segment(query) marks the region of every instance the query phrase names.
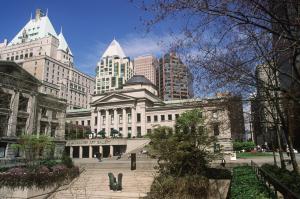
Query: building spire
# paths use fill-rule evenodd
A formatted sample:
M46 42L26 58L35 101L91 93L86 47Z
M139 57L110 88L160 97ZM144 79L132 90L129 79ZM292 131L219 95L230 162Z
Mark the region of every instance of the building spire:
M63 28L61 24L60 33L61 35L63 31Z

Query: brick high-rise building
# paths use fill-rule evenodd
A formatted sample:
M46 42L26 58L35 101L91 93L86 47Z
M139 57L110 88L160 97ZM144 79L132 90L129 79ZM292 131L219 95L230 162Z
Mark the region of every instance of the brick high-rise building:
M157 69L157 77L156 75L157 81L158 93L160 98L165 101L191 98L193 95L191 89L192 77L187 66L183 64L179 57L178 57L173 53L169 53L162 57L159 61L159 65Z
M142 56L136 57L134 60L134 74L137 75L142 75L146 77L148 79L155 85L156 85L156 69L158 66L158 61L154 56L150 55L144 55Z
M8 44L7 40L0 44L0 60L14 61L21 66L44 84L40 88L40 92L58 97L67 100L68 109L83 108L89 108L89 104L94 90L95 79L81 72L74 67L73 60L73 55L67 43L61 30L59 34L57 34L50 20L47 15L43 14L41 10L37 8L36 14L34 19L30 19L27 23L12 40Z

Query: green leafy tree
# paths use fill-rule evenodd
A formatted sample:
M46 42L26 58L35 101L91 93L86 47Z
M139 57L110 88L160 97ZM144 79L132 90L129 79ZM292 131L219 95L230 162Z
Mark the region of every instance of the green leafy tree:
M110 132L110 136L114 138L114 136L115 138L117 134L118 136L119 132L119 131L115 129L112 129L111 134Z
M103 138L107 137L106 136L106 134L105 130L102 129L102 130L97 133L97 135L98 135Z
M215 137L208 134L204 127L204 119L202 116L202 111L199 109L193 109L195 110L187 111L184 113L177 119L174 132L172 128L166 127L159 127L153 130L155 131L148 135L151 140L149 147L149 154L158 158L158 166L161 173L174 176L197 175L201 175L205 173L208 163L220 156L221 154L217 152L213 152L212 147L217 141Z
M28 166L35 166L38 162L37 160L41 158L46 159L46 158L50 158L55 147L54 143L52 138L48 136L42 135L36 136L38 135L26 135L28 134L20 136L22 137L16 142L18 143L13 145L13 148L18 149L23 152L25 157L25 161Z

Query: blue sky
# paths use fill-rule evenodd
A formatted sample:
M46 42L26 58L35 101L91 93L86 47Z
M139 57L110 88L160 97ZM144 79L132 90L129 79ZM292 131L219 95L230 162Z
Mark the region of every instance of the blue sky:
M144 54L154 54L158 56L167 51L167 44L171 41L171 37L162 23L149 33L145 33L140 17L145 17L145 13L134 4L126 0L48 0L1 0L0 25L1 23L0 38L1 42L6 38L10 41L27 22L30 18L31 13L34 15L36 8L40 8L44 11L48 10L48 15L56 31L58 34L62 25L64 35L73 53L76 67L88 74L94 76L95 67L101 55L114 37L119 41L127 56L133 57Z

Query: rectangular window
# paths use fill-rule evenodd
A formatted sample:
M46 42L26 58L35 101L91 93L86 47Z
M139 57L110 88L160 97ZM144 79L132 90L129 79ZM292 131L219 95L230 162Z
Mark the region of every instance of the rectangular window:
M161 121L165 121L165 115L161 115Z
M168 114L168 120L172 120L172 114Z
M122 124L123 123L123 119L122 115L119 115L119 124Z
M158 120L158 116L156 115L154 115L154 122L157 122Z
M19 99L19 103L18 110L21 111L27 112L28 102L29 102L29 98L27 98L22 95L20 95Z
M213 131L215 136L219 135L220 131L219 133L219 125L217 124L213 124Z
M102 125L105 125L106 121L106 116L103 116L102 121L103 119Z
M84 125L84 121L81 121L81 125L85 126Z
M139 125L137 128L137 136L138 138L142 137L141 132L141 127Z
M137 122L141 122L141 114L139 113L137 113Z
M89 127L90 125L90 120L87 120L88 124Z
M131 124L131 114L128 114L128 124Z
M147 116L147 122L151 122L151 116Z
M97 125L97 124L98 120L97 122L98 118L96 115L94 124Z
M176 120L179 116L179 114L175 114L175 115Z
M147 129L147 134L150 134L151 133L151 129Z

